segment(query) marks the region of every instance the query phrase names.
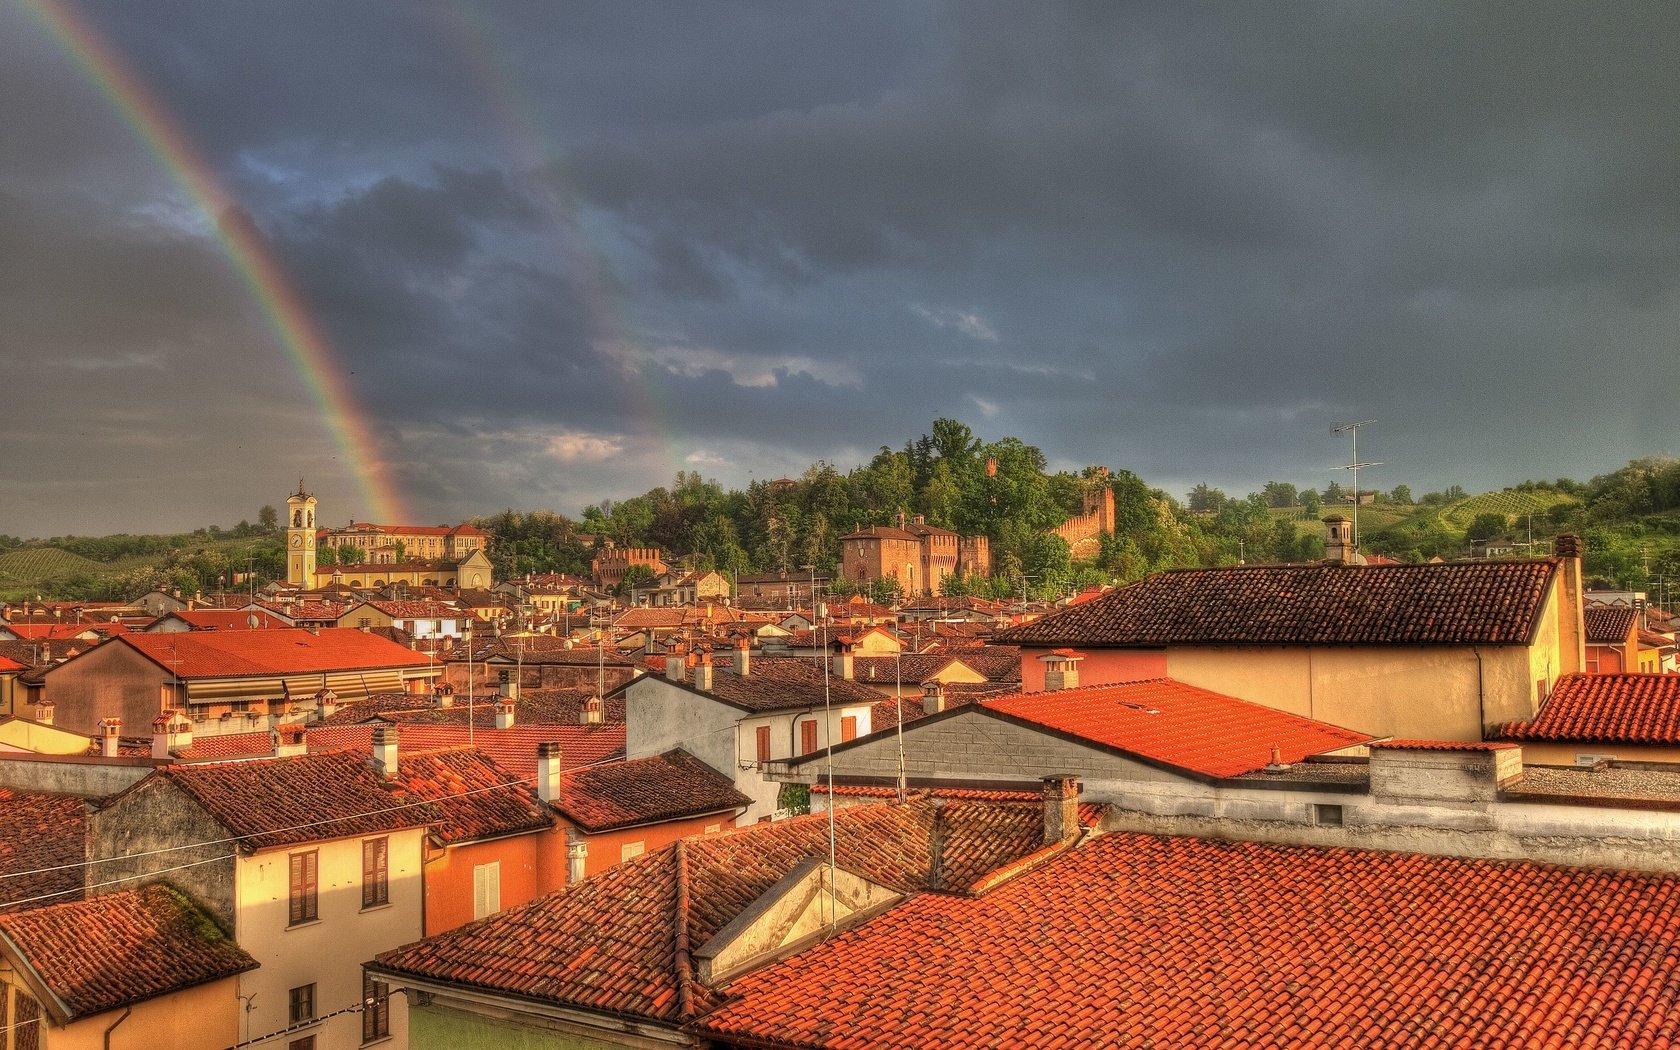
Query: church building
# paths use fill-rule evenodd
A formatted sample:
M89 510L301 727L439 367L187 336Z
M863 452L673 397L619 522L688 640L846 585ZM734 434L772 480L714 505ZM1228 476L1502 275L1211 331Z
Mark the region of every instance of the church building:
M306 491L301 478L298 490L287 498L287 583L305 589L319 589L335 584L352 587L381 588L397 581L412 586L488 588L494 585L484 532L466 523L455 527L392 526L353 522L341 530L317 526L317 498ZM328 565L321 565L320 551L332 550Z

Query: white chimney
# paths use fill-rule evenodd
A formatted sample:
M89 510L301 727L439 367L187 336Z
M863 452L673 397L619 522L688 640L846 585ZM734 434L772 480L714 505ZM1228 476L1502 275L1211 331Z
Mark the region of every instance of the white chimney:
M685 657L678 651L674 650L666 656L666 678L671 681L684 681Z
M337 712L337 698L335 693L329 689L324 688L315 696L318 717L323 719L331 717Z
M304 728L300 725L289 725L271 729L271 740L274 756L278 758L300 756L308 753Z
M1084 659L1084 655L1070 649L1059 649L1038 658L1045 666L1044 691L1054 691L1077 688L1079 684L1079 663Z
M505 730L513 727L515 720L515 703L505 696L494 703L494 716L496 728Z
M734 663L734 672L741 677L747 677L750 673L751 650L749 639L742 638L737 641Z
M576 829L568 829L567 838L568 885L576 884L584 880L588 849L587 842Z
M169 710L159 715L153 722L153 746L152 757L156 760L168 761L172 756L172 752L190 748L192 743L192 733L191 722L177 711Z
M591 696L583 704L580 713L580 722L584 725L599 725L604 721L603 714L604 705L602 699L596 696Z
M713 670L710 653L701 653L698 658L694 671L694 684L697 689L703 691L710 691L712 687L712 680Z
M560 778L563 757L561 744L556 741L545 741L538 744L537 753L537 791L539 799L547 804L558 805L560 796Z
M434 689L433 693L435 706L439 708L450 708L453 704L454 691L453 687L445 683L439 683Z
M34 720L41 724L49 726L54 724L56 706L53 700L44 699L36 703L34 710Z
M519 695L518 669L503 669L499 670L498 681L498 690L501 696L513 700L517 700Z
M853 652L848 648L834 655L832 671L836 676L849 681L854 679L855 658Z
M930 680L923 683L923 705L924 713L929 715L939 713L945 709L945 696L943 683L936 680Z
M110 718L99 721L101 753L106 758L117 757L119 749L121 718Z
M379 725L373 730L372 743L374 762L381 776L387 779L394 778L398 770L398 728L393 725Z

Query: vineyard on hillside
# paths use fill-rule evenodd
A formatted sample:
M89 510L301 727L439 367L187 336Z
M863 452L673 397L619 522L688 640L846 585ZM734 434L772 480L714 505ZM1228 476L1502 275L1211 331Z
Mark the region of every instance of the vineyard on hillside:
M1556 491L1535 489L1522 491L1508 490L1484 493L1450 504L1440 511L1441 521L1458 530L1467 529L1475 518L1486 513L1504 514L1520 527L1525 516L1531 515L1539 519L1558 504L1579 502L1575 497Z

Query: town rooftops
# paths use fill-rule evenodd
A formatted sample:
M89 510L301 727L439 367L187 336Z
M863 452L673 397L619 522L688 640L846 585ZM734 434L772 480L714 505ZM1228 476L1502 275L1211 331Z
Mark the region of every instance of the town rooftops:
M114 644L127 645L181 679L289 675L359 669L425 667L433 661L387 639L352 629L324 629L315 631L295 628L251 631L194 631L170 634L125 635L113 640Z
M51 993L41 1000L49 1016L60 1024L254 969L259 964L181 893L166 885L151 886L0 916L0 954L16 954L27 971ZM17 1046L47 1044L34 1033L25 1033L36 1038L17 1040Z
M1031 646L1134 647L1222 644L1373 645L1389 644L1472 645L1526 644L1535 636L1546 596L1560 566L1559 559L1380 566L1326 565L1246 566L1165 571L1082 604L995 635L996 642Z
M463 745L434 750L403 749L400 743L394 784L403 794L432 803L428 808L437 821L431 834L446 845L546 829L554 822L531 787L477 750Z
M0 913L16 907L36 907L44 903L59 903L82 897L83 873L81 865L86 858L86 802L80 797L0 787Z
M748 676L734 674L726 663L715 667L712 677L712 688L706 694L739 708L756 713L824 706L825 696L832 706L872 705L880 699L879 692L827 672L825 685L825 669L814 664L812 660L793 657L760 657L752 660ZM693 689L692 680L677 683Z
M1496 736L1513 741L1557 741L1641 745L1680 745L1680 675L1651 673L1581 674L1560 676L1537 716L1530 721L1505 723Z
M175 620L195 630L251 630L253 617L256 629L271 629L292 626L289 622L270 612L242 609L210 608L191 609L167 613L152 624L154 629L164 621Z
M1218 779L1260 770L1273 761L1296 763L1309 756L1362 744L1372 739L1371 735L1291 714L1164 678L1135 682L1021 694L981 701L985 710L1034 724L1054 732L1137 756L1151 762Z
M557 807L578 826L591 833L706 814L750 805L752 800L734 788L733 782L684 750L675 749L658 756L577 768L561 775Z
M1343 849L1310 848L1112 833L1095 839L975 899L924 894L779 963L745 974L726 986L728 999L692 1027L699 1035L732 1045L813 1048L936 1046L950 1050L1003 1046L1055 1048L1120 1045L1238 1048L1297 1046L1420 1047L1662 1046L1672 1043L1680 993L1671 976L1680 961L1680 927L1672 921L1680 877Z
M715 1007L723 998L696 979L695 953L799 865L829 854L829 820L815 815L680 841L494 917L380 955L370 970L636 1019L680 1024ZM841 810L834 816L835 865L894 891L908 893L931 889L964 892L992 872L1043 849L1043 805L958 803L940 807L921 799L906 805L869 805Z

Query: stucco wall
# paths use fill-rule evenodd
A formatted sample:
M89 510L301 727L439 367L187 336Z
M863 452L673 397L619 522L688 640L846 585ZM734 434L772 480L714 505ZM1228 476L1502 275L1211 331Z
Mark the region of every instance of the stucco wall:
M111 1033L110 1050L155 1050L166 1046L175 1050L220 1050L240 1041L239 1020L244 1011L237 998L238 978L227 978L135 1004L128 1018L122 1019L123 1011L118 1009L84 1018L60 1030L51 1031L47 1044L48 1050L105 1050L104 1032L121 1019L120 1025Z
M89 798L99 798L117 794L150 775L153 768L150 763L131 760L107 760L95 757L71 756L37 756L17 754L0 755L0 786L26 790L78 795Z
M538 1027L529 1020L519 1024L434 1004L415 1007L410 1013L409 1044L411 1050L613 1050L624 1047L653 1047L674 1045L666 1041L640 1040L627 1032L609 1041L556 1027ZM684 1039L675 1045L693 1045Z
M88 735L96 733L100 719L121 717L126 735L148 735L152 723L163 708L163 688L172 683L169 673L124 644L107 642L45 673L43 695L56 705L55 724Z
M96 895L134 888L152 881L166 881L191 897L230 935L251 951L239 936L234 878L236 863L229 830L216 821L186 793L162 777L153 777L115 799L106 809L92 811L89 820L89 855L98 862L88 868L89 893Z
M434 852L426 864L426 937L464 925L474 919L474 866L499 861L500 910L510 909L565 885L566 847L563 831L555 827L538 832L457 846Z
M1168 674L1166 652L1162 650L1134 649L1080 649L1085 658L1079 665L1080 685L1108 684L1164 677ZM1026 691L1038 691L1044 688L1045 665L1038 657L1045 655L1049 650L1022 648L1021 653L1022 688Z

